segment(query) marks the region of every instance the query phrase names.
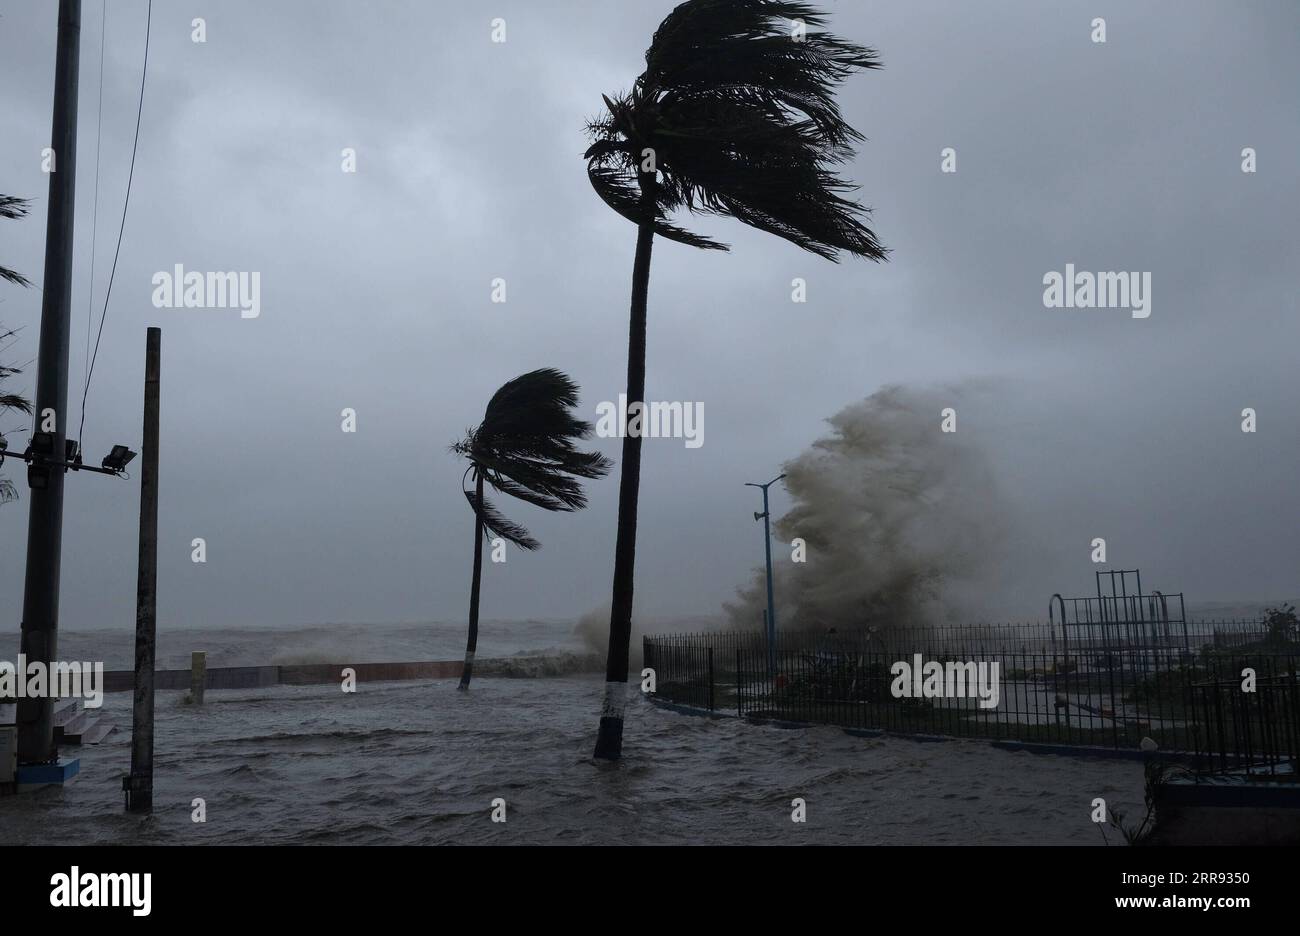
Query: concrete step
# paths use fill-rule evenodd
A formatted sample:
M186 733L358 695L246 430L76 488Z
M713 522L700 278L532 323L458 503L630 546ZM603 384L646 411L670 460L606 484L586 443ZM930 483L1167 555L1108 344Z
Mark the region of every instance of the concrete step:
M96 744L115 729L115 726L104 717L95 716L88 712L82 712L86 717L83 723L79 724L74 730L66 730L59 742L71 745Z
M53 722L56 727L65 723L76 715L79 710L79 705L78 700L70 698L56 699L53 706Z
M89 727L83 730L78 740L71 743L88 744L96 744L115 730L116 726L106 720L101 718L92 723Z
M74 709L72 714L61 721L57 715L55 721L55 741L66 738L72 735L79 735L85 727L89 725L93 719L93 713L84 709Z

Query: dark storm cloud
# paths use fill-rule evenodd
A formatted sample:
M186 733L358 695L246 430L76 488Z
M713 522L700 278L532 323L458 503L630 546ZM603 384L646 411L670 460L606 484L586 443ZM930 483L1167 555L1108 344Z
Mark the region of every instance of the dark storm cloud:
M1300 14L1291 3L1001 4L831 4L833 30L879 49L885 69L849 80L840 98L847 116L870 140L848 168L893 255L890 264L829 263L733 222L696 223L733 246L724 256L658 241L650 290L649 395L706 404L706 443L646 442L637 602L648 613L715 611L762 557L747 480L764 480L824 432L823 419L886 384L939 385L990 375L999 387L960 410L960 432L977 435L1017 511L1020 530L993 588L1016 617L1037 615L1050 592L1088 585L1087 542L1105 535L1118 565L1140 565L1159 586L1205 598L1274 598L1295 592L1298 440L1294 268ZM639 73L651 32L672 4L502 3L491 4L158 2L133 200L87 420L87 451L138 440L144 326L164 327L160 613L166 626L460 616L465 609L471 528L449 443L480 418L488 395L506 378L554 364L578 379L588 413L623 390L633 229L592 194L581 162L583 121ZM0 74L7 128L0 140L0 190L36 198L32 217L0 228L5 263L40 280L46 182L38 161L49 132L55 4L8 3L0 11ZM557 518L517 507L545 548L485 569L485 617L575 615L609 598L617 477L592 485L589 511ZM136 487L80 475L68 483L63 625L130 624L134 607ZM101 301L129 158L144 20L144 2L110 5L95 296ZM85 3L72 396L79 399L86 310L100 4ZM262 316L244 321L235 310L153 308L150 276L180 263L188 269L261 271ZM1152 272L1152 317L1139 321L1116 309L1044 309L1041 278L1065 267ZM26 508L0 507L0 590L20 594ZM17 356L35 357L39 291L4 290L0 320L26 329ZM1244 406L1259 410L1258 434L1238 431ZM1258 149L1259 173L1238 171L1244 146ZM956 148L958 172L940 174L940 149ZM207 18L207 44L190 42L192 17ZM190 563L192 538L207 539L208 563ZM1107 43L1089 41L1093 17L1107 17ZM808 302L790 302L792 278L807 279ZM357 410L357 434L340 432L342 408ZM340 172L342 148L356 148L358 172ZM508 302L490 302L492 278L507 280ZM507 43L489 41L494 16L507 20Z

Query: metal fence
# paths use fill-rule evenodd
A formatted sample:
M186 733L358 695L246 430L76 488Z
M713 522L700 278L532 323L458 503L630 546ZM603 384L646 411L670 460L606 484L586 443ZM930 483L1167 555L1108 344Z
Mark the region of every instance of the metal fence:
M1288 674L1259 676L1253 692L1242 691L1242 678L1206 682L1194 686L1191 695L1195 722L1201 728L1197 735L1197 764L1206 772L1243 772L1253 778L1296 780L1300 756L1300 693L1294 665Z
M1061 625L1045 622L983 623L964 625L949 624L858 629L851 631L860 641L878 650L919 649L956 653L971 651L1031 654L1061 654L1102 650L1109 647L1133 653L1145 648L1196 649L1206 645L1226 647L1249 647L1264 641L1268 634L1267 624L1259 618L1188 620L1178 631L1151 639L1127 639L1124 632L1101 628L1092 631L1072 630L1066 642Z
M1006 625L947 630L831 633L788 631L778 633L770 668L766 636L761 633L739 632L649 637L644 640L645 665L655 671L657 698L682 705L741 716L921 734L1137 750L1148 737L1163 751L1182 753L1206 766L1265 764L1273 774L1295 762L1298 718L1296 683L1300 647L1269 646L1259 621L1223 629L1199 628L1200 645L1153 648L1146 642L1126 647L1109 636L1105 643L1072 642L1068 652L1050 650L1051 635L1034 629L1043 625ZM1242 672L1248 666L1256 673L1257 693L1241 692ZM997 699L979 697L982 676L985 690L997 685Z

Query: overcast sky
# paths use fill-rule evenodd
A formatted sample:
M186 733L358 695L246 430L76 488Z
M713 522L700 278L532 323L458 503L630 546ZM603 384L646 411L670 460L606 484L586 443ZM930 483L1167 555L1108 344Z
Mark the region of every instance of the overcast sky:
M844 173L858 183L891 262L833 264L730 220L692 222L733 246L727 255L656 241L649 307L648 396L705 403L704 446L646 440L637 559L638 614L714 613L763 558L757 493L742 482L766 480L827 430L823 419L889 383L986 387L957 405L960 431L985 449L1019 517L1011 561L988 589L1012 618L1040 618L1050 593L1090 591L1089 541L1106 537L1112 566L1142 567L1144 584L1203 600L1294 598L1300 559L1297 267L1300 9L1294 2L890 2L828 3L833 31L879 50L885 68L852 78L839 95L846 117L869 138ZM644 49L672 2L156 2L133 196L85 425L88 460L118 441L139 448L145 326L163 327L159 614L163 627L462 618L467 603L472 519L458 488L463 467L448 450L503 381L538 366L558 366L581 383L586 415L623 390L634 228L603 206L585 179L583 122L642 71ZM57 3L0 2L0 191L34 199L31 217L0 226L0 261L41 282L47 184L39 153L49 140ZM502 503L544 542L542 551L485 567L485 618L575 616L609 599L618 471L592 486L590 510L565 516ZM61 626L133 626L139 485L85 473L68 478ZM145 0L113 0L107 22L94 300L102 303L126 182L145 30ZM90 284L101 3L86 0L83 33L70 399L80 401ZM1122 309L1045 309L1042 277L1069 262L1081 270L1151 272L1151 317L1139 321ZM261 273L261 317L244 320L236 309L154 309L151 276L174 268ZM0 626L19 631L26 501L0 507ZM20 364L37 357L40 292L2 287L0 324L24 329L11 355ZM25 420L11 414L2 427L21 448ZM1242 408L1258 411L1257 433L1240 431ZM207 539L207 563L190 562L193 538ZM493 278L507 280L507 303L490 302ZM807 303L791 302L792 278L807 280ZM1258 172L1242 173L1242 148L1257 150ZM191 42L193 17L206 18L207 43ZM943 147L956 149L957 172L940 172ZM340 431L343 408L356 409L357 433ZM357 172L341 172L343 148L357 150ZM1093 18L1106 18L1106 43L1092 42ZM506 42L492 43L492 18L506 20ZM11 384L31 390L35 367ZM597 443L617 459L617 439ZM790 505L774 488L774 513Z

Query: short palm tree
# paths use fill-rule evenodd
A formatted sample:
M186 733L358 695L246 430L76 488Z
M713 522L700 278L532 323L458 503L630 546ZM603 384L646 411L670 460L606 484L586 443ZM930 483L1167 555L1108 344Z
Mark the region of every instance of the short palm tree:
M468 690L477 645L483 538L497 537L530 551L541 547L524 527L505 518L484 496L485 483L500 492L550 511L575 511L587 506L580 479L604 477L612 465L601 453L577 451L574 442L591 434L592 426L574 416L580 388L559 370L544 368L524 374L499 387L488 403L483 421L451 449L469 460L466 476L473 478L474 490L464 492L475 515L474 552L466 655L459 690Z
M817 31L825 17L806 3L777 0L689 0L675 8L657 29L646 55L646 68L627 94L604 99L607 112L587 126L592 142L584 155L593 188L611 208L639 227L633 269L626 399L630 410L644 401L647 299L653 235L708 250L727 247L669 222L676 210L730 216L833 261L842 253L878 261L887 253L863 220L869 210L843 196L854 187L835 176L834 168L849 159L861 137L842 117L832 92L855 70L879 67L875 52ZM594 756L615 761L621 754L631 623L641 439L629 433L624 436L605 698Z

